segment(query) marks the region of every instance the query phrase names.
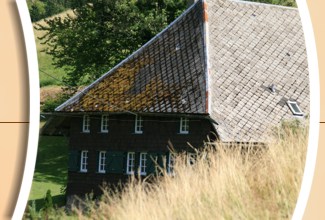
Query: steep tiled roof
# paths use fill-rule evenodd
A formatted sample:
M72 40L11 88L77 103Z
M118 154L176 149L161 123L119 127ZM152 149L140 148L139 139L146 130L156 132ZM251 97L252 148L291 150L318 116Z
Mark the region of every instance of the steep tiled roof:
M287 104L287 100L293 100L297 102L304 113L309 114L309 84L307 58L303 32L298 10L293 8L230 0L207 0L197 2L167 28L129 57L78 94L57 108L56 111L99 111L118 112L122 111L168 113L209 113L213 121L218 135L222 141L266 141L270 128L279 124L282 119L289 119L294 117ZM269 88L272 84L275 88L275 94Z
M87 112L96 111L121 112L122 111L166 113L205 113L205 92L206 88L205 81L203 28L201 4L197 3L190 8L167 28L113 69L104 75L80 93L56 109L58 111L85 111Z
M220 0L212 0L208 2L209 26L209 36L210 86L211 103L210 116L220 124L216 128L222 141L264 141L267 137L267 131L270 127L278 125L282 119L288 119L294 117L286 103L288 99L297 101L304 114L309 112L309 83L306 51L302 26L298 10L297 9L261 4ZM276 91L273 95L268 87L273 84Z

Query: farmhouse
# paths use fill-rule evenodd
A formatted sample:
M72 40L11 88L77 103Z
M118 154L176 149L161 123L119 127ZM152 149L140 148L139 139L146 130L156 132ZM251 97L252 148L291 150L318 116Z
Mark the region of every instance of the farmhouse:
M64 121L70 138L69 171L68 176L67 195L82 194L92 191L99 192L98 186L104 182L114 184L120 181L125 181L129 176L138 172L144 177L155 172L155 163L152 158L157 159L157 163L171 171L173 158L168 146L172 144L176 151L190 151L189 142L192 146L201 147L208 139L229 142L268 142L270 128L280 124L281 120L296 118L303 120L309 113L309 88L308 69L303 32L298 10L293 8L231 0L199 0L192 5L178 18L159 34L112 69L66 102L56 108L56 114L62 117L57 122Z

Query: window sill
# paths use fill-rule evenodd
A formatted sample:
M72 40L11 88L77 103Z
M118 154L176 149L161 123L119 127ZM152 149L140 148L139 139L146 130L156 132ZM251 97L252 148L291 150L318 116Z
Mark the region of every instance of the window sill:
M97 133L105 134L109 133L109 131L101 131Z
M304 118L304 114L294 114L292 115L296 118Z
M90 134L90 131L83 131L80 133L89 134Z
M132 133L135 134L143 134L143 132L134 132L136 133Z
M186 135L190 133L188 132L179 132L178 134L182 135Z
M79 173L87 173L87 170L80 170Z

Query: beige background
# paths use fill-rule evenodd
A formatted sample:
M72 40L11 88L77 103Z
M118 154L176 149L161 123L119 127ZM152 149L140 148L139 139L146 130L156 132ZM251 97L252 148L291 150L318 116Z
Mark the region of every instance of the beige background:
M325 148L324 150L325 142L325 124L320 124L320 131L319 138L318 153L315 171L315 175L313 181L311 193L308 202L304 215L304 219L325 219ZM325 7L325 3L324 0L308 0L307 2L311 16L316 41L319 69L321 99L320 120L321 122L325 122L325 113L324 115L325 107L325 67L324 63L325 59L325 25L324 27L325 15L324 11Z
M12 215L19 192L26 151L28 124L29 117L28 106L29 101L28 96L28 78L27 65L24 42L22 32L18 11L14 0L1 0L0 3L0 98L1 102L0 109L0 145L1 149L0 158L0 171L1 175L0 182L0 219L9 219Z
M1 136L0 141L1 150L0 157L0 170L1 174L0 183L0 219L8 219L11 217L17 198L21 180L27 142L28 122L28 101L28 78L27 67L23 37L17 8L14 0L1 0L0 3L0 94L1 105L0 110L0 132ZM324 147L325 141L325 124L321 124L319 145L316 169L312 189L305 214L303 219L325 219L325 151ZM321 0L307 0L312 19L318 53L321 89L321 121L325 122L325 102L323 101L325 97L325 68L324 64L325 52L325 26L323 21L325 21L325 2Z

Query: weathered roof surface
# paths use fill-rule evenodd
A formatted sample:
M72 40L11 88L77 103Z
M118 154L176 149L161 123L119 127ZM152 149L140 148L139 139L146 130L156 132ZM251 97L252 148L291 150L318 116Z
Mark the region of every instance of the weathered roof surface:
M205 78L202 9L202 4L198 3L189 8L189 9L168 27L145 45L113 69L104 75L80 93L57 108L56 111L84 111L88 112L95 111L122 112L120 111L167 113L205 113L205 93L206 89Z
M286 102L288 100L295 100L305 114L309 114L309 83L307 59L303 31L298 10L293 8L248 2L225 0L207 0L208 16L204 13L203 1L199 1L191 7L172 24L136 52L81 92L57 108L56 111L106 111L111 112L122 111L168 113L209 113L211 118L218 123L215 127L219 137L223 141L252 141L263 142L267 140L269 128L279 124L282 119L294 118ZM268 88L273 84L275 88L275 94Z
M216 128L221 140L226 141L266 141L269 127L278 125L282 119L288 119L294 117L285 100L296 100L304 113L309 113L309 86L308 69L304 36L299 14L297 9L268 5L235 1L213 0L208 2L209 26L209 60L211 65L210 72L210 87L211 103L210 116L220 124ZM274 95L268 87L274 83L276 91Z

